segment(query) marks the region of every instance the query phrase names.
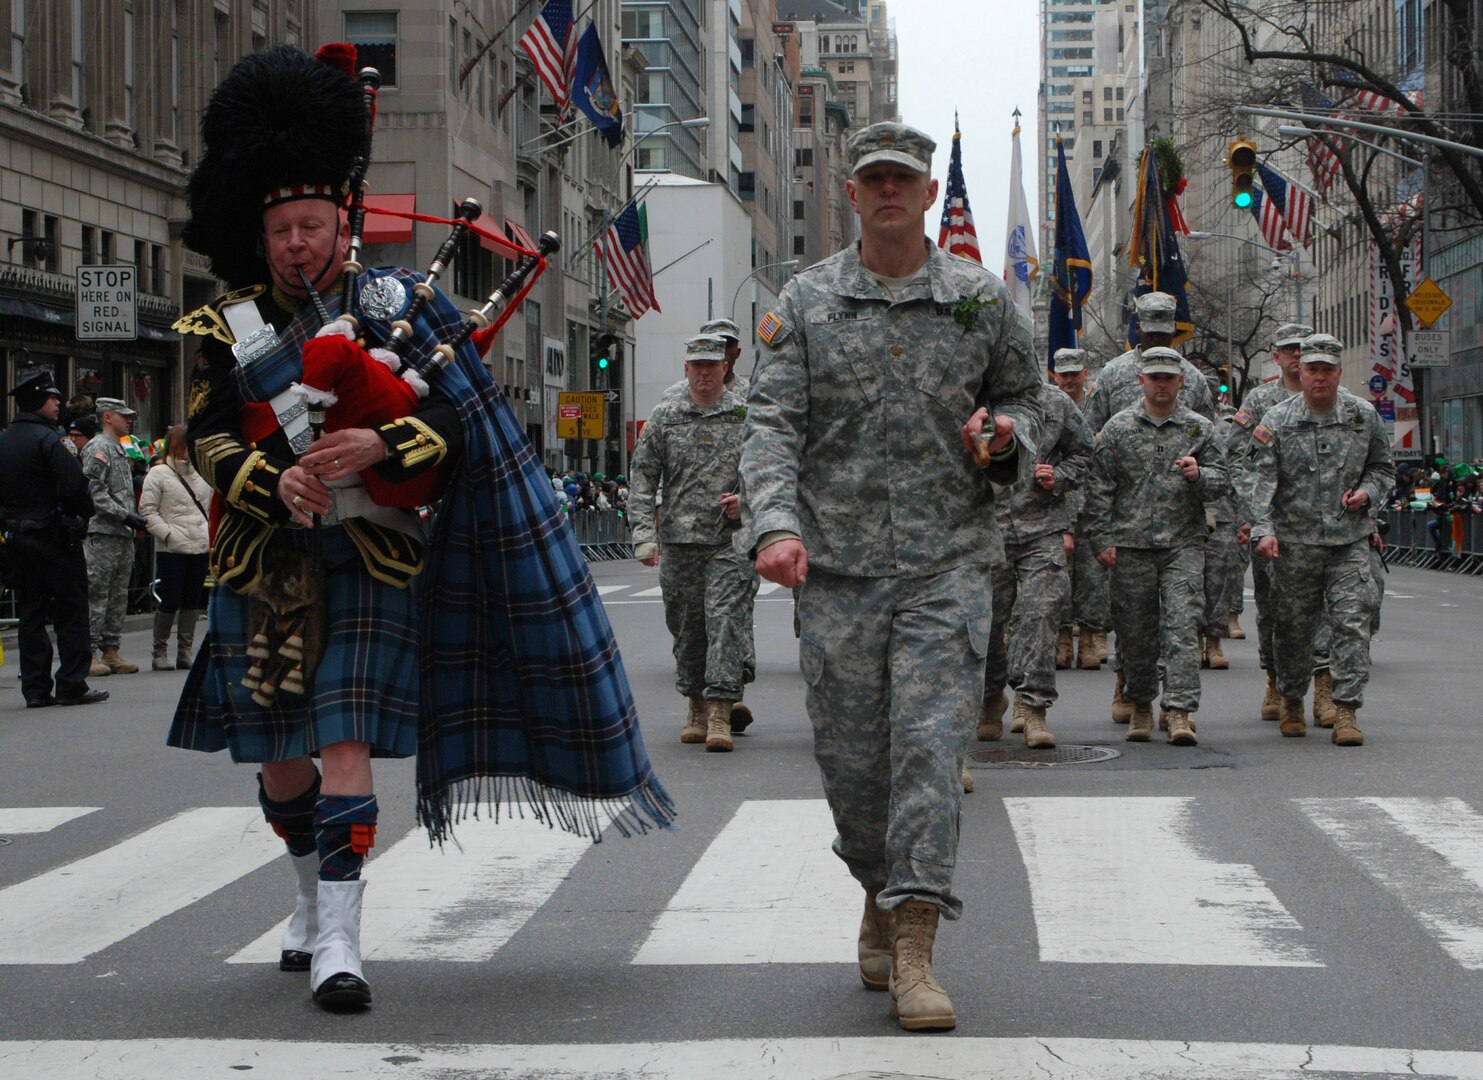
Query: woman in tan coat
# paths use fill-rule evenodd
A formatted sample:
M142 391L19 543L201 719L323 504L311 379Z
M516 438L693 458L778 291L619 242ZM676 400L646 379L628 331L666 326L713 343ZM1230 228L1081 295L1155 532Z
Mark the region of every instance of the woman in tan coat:
M206 606L205 582L209 547L208 511L213 489L191 464L187 449L184 424L168 429L165 454L147 473L140 496L139 509L155 542L160 604L154 620L152 668L157 671L190 668L196 623ZM173 665L168 658L168 642L171 625L178 620L177 653Z

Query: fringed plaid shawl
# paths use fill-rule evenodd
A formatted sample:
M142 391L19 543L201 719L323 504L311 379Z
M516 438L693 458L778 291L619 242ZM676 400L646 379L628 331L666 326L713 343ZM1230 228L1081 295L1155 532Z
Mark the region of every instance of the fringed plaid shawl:
M517 814L528 806L536 819L598 841L609 823L626 836L671 824L675 805L654 774L643 743L630 687L611 628L589 572L520 422L470 346L464 345L453 362L428 380L455 404L462 421L464 445L434 520L425 569L417 580L420 628L422 717L417 761L417 814L434 840L442 841L460 817L486 803L498 815L501 803ZM417 319L411 350L414 360L430 356L438 342L452 340L463 319L440 291ZM421 277L400 269L370 271L361 281L392 275L410 289ZM385 339L389 323L366 321L367 337ZM259 380L256 392L263 395L279 379Z

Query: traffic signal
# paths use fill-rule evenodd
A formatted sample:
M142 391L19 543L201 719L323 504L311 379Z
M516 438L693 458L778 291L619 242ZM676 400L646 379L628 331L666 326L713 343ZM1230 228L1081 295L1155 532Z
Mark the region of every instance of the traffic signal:
M611 335L599 335L592 342L592 385L594 389L608 389L612 362L614 339Z
M1231 389L1230 370L1230 366L1226 364L1218 365L1217 371L1219 383L1219 392L1223 395L1229 394Z
M1232 204L1239 209L1250 209L1254 202L1253 175L1256 165L1257 146L1255 142L1246 138L1244 134L1228 144L1227 164L1230 169L1232 178Z

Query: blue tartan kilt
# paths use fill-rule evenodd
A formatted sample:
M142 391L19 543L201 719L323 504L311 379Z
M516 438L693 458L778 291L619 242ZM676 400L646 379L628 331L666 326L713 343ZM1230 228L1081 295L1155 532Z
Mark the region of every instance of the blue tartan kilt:
M339 529L328 529L323 535L327 630L326 650L303 697L279 692L271 707L258 706L240 682L251 664L246 652L249 636L246 598L225 587L212 590L206 636L187 679L167 740L169 746L211 752L228 749L234 762L280 761L318 752L322 747L346 740L370 743L372 756L409 757L417 750L420 690L415 628L416 606L412 588L400 589L371 577L355 544Z

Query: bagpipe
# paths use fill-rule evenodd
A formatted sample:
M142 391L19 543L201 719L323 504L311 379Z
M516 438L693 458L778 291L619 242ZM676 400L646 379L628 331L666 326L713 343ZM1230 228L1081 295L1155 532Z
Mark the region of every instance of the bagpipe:
M320 331L302 349L303 376L297 389L307 405L315 434L353 428L375 428L411 414L429 392L428 379L439 368L452 362L458 350L471 341L482 356L548 266L548 258L561 248L556 232L544 232L533 251L476 225L483 208L476 198L463 199L452 218L368 208L365 201L375 97L381 79L375 68L364 68L358 75L366 105L365 153L357 157L350 175L347 214L351 235L341 274L339 313L334 316L306 278L302 281L321 321ZM390 332L378 343L368 336L369 325L360 303L366 269L361 262L365 218L368 211L451 227L406 305L390 322ZM457 332L417 360L409 356L417 321L435 294L436 282L447 273L461 244L472 231L515 259L515 267L479 307L471 310ZM434 502L442 486L446 465L441 465L403 482L387 480L370 468L361 474L368 495L380 506L414 508Z

